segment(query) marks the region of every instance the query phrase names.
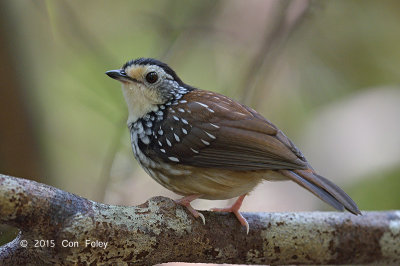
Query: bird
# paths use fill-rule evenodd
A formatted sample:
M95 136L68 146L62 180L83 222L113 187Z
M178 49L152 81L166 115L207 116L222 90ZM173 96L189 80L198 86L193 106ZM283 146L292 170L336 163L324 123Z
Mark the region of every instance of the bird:
M172 68L165 63L153 58L139 58L127 61L120 69L107 71L106 75L122 83L122 92L128 108L128 117L127 122L134 156L146 173L163 186L181 196L176 202L185 207L196 218L200 217L205 224L204 215L191 206L191 202L197 199L222 200L238 197L232 206L225 208L214 208L212 211L233 213L249 233L249 224L239 210L245 197L262 181L280 181L289 180L293 181L336 209L340 211L346 210L355 215L360 215L361 213L355 202L338 186L315 171L302 153L281 130L253 109L226 96L210 91L198 89L183 82Z

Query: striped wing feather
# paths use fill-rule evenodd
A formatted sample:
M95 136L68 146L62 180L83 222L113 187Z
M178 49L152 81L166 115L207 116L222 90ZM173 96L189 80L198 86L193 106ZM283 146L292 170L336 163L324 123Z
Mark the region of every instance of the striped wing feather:
M166 161L171 162L167 157L174 157L179 159L179 163L191 166L237 170L286 169L308 169L308 164L302 154L284 134L271 123L252 109L233 101L225 96L201 90L197 90L182 98L182 103L171 107L166 118L160 127L166 133L157 138L162 143L165 153L160 151L160 147L154 147L150 153L154 153L154 158L161 158ZM168 140L171 145L164 145Z

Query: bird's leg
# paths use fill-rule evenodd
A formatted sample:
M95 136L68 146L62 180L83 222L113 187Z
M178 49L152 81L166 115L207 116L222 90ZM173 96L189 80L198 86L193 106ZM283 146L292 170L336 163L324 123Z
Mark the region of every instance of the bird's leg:
M244 194L240 196L231 207L225 208L215 208L211 209L211 211L218 212L230 212L234 213L237 218L242 225L246 227L247 235L249 231L249 225L247 221L242 215L239 211L240 208L244 199L247 194Z
M192 207L191 204L192 201L198 198L203 195L197 194L192 195L186 196L180 199L176 200L176 203L183 206L187 208L192 215L196 218L200 217L202 219L203 223L204 224L205 224L205 220L204 215L199 212Z

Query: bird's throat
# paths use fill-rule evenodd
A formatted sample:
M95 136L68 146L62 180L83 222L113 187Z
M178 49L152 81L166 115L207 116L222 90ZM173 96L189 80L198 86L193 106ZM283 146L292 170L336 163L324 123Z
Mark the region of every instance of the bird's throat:
M158 109L157 105L160 103L154 100L158 98L153 96L153 92L149 91L144 88L143 89L141 84L122 84L122 90L128 109L128 119L127 123L128 125L136 121L144 116L148 113L154 111Z

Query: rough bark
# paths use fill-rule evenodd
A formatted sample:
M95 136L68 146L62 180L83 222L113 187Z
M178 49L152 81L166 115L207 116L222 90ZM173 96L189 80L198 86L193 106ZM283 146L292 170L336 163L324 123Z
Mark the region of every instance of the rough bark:
M207 220L204 226L200 219L195 219L183 208L170 199L161 197L155 197L138 206L113 206L94 202L46 185L23 179L0 175L0 222L17 227L21 230L16 239L0 248L0 265L39 264L58 264L121 263L141 265L150 265L165 262L199 262L222 263L263 264L400 264L400 211L366 212L361 216L335 212L286 213L244 213L250 224L250 231L248 236L232 214L202 212ZM107 242L107 248L86 246L86 240ZM77 247L62 247L67 243L77 243ZM22 240L27 240L27 248L21 247Z

